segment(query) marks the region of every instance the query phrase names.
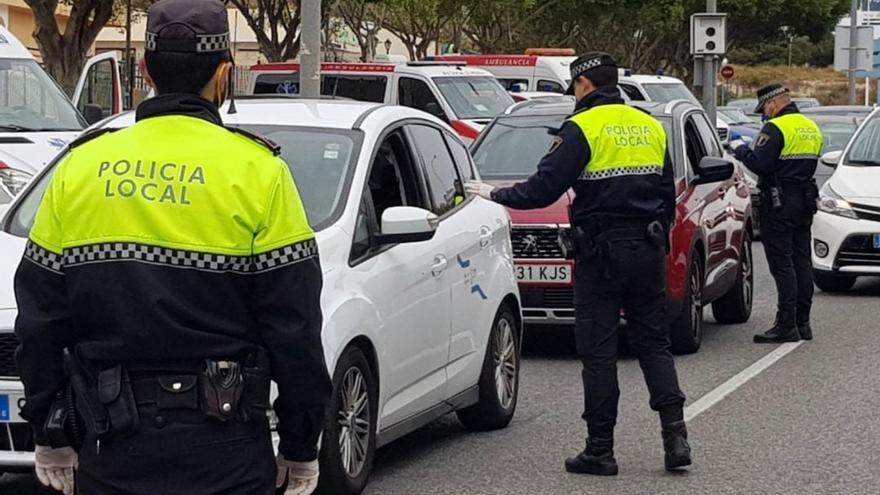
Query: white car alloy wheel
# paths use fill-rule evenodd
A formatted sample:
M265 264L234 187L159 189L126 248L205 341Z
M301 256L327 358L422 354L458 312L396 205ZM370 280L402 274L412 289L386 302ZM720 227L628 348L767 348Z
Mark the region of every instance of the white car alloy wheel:
M515 391L517 384L517 357L515 340L511 323L506 319L502 318L497 321L494 336L495 343L494 350L495 376L496 391L500 405L506 410L510 408L515 396Z
M338 413L339 435L339 449L343 466L348 474L353 478L359 476L365 465L369 443L370 422L370 400L365 378L358 367L353 366L346 371L340 392L341 398L341 407Z

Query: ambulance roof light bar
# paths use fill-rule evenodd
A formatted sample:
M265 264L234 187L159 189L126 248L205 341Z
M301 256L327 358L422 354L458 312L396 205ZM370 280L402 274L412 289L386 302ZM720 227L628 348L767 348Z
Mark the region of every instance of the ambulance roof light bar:
M469 65L464 61L459 62L457 61L447 61L425 60L421 60L419 61L411 61L407 62L407 66L417 67L422 66L448 66L461 67Z

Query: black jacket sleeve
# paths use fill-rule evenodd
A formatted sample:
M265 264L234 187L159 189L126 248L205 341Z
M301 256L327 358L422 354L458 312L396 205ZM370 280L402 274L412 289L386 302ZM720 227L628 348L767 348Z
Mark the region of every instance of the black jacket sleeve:
M525 181L506 188L495 189L492 194L492 199L496 202L515 209L532 209L546 207L558 200L569 188L573 186L591 158L590 148L580 128L572 122L566 122L554 139L548 152L538 164L536 173Z
M256 236L255 245L261 251L272 248L262 256L279 262L261 265L260 256L256 255L258 272L254 273L253 308L260 335L270 354L272 377L278 387L278 396L273 405L278 421L277 427L280 439L279 450L286 460L299 462L312 461L317 458L317 444L323 425L325 407L330 397L331 387L322 342L322 315L320 303L322 276L315 239L308 226L305 213L288 168L279 161L280 173L267 208L264 229ZM292 253L292 255L276 257L276 253Z
M778 161L784 145L784 139L780 130L773 123L766 123L761 130L755 141L754 151L747 146L741 146L734 151L735 157L741 161L748 169L762 177L769 177L777 172Z
M272 376L278 387L278 396L273 405L277 417L280 440L279 451L287 460L302 462L316 460L318 439L323 425L324 410L330 394L330 383L321 340L322 317L320 302L322 275L318 257L316 256L273 270L255 275L255 287L254 294L257 318L263 340L269 351L272 364Z

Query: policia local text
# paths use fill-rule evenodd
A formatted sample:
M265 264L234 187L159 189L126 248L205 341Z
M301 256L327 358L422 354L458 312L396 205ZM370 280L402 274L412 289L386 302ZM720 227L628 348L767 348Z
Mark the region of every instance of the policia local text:
M155 202L187 205L191 204L187 196L187 187L191 184L205 184L204 170L201 166L188 166L184 164L136 161L132 162L123 159L113 163L107 161L99 163L98 178L106 178L104 187L105 197L132 197L137 195L148 201Z

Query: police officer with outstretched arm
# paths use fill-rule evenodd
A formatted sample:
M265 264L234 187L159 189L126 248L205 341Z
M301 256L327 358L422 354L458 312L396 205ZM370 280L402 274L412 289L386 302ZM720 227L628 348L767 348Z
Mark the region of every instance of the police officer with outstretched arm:
M761 235L770 270L777 286L778 302L774 325L766 332L754 336L755 343L778 343L812 339L810 320L813 291L811 256L811 226L817 207L818 190L813 178L824 141L820 129L813 121L801 114L786 88L779 84L772 84L759 90L756 113L763 113L768 120L755 140L753 150L741 142L731 142L734 155L759 177L758 187L761 191L759 206Z
M619 394L617 374L619 310L625 309L628 325L628 339L639 360L650 392L650 406L660 414L666 468L671 471L691 464L691 455L683 413L684 396L680 390L670 346L669 330L664 309L668 232L675 215L675 197L672 168L667 151L667 138L661 123L643 111L624 105L618 90L618 66L608 54L593 53L579 57L570 66L572 81L569 92L577 97L576 109L560 129L534 175L524 182L500 190L479 182L468 183L469 191L515 209L543 208L553 203L571 187L576 193L570 215L577 253L575 278L576 344L583 363L583 379L588 436L585 450L564 463L568 472L615 476L619 470L613 453L613 434L616 422Z
M146 39L146 76L159 94L138 106L135 125L123 130L93 132L72 143L56 167L40 204L15 281L19 313L15 329L21 343L16 355L27 398L22 413L34 430L38 479L65 493L104 494L274 494L277 486L285 486L287 495L312 493L318 481L317 445L331 388L321 342L322 315L319 303L322 281L316 242L292 177L274 143L224 126L218 108L225 97L231 62L226 8L219 0L162 0L149 9ZM270 379L279 385L274 407L280 443L275 461L268 418Z

